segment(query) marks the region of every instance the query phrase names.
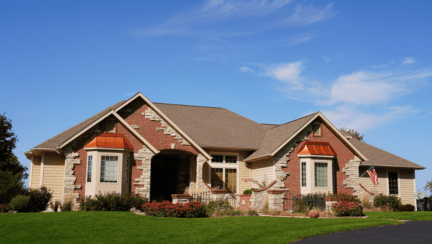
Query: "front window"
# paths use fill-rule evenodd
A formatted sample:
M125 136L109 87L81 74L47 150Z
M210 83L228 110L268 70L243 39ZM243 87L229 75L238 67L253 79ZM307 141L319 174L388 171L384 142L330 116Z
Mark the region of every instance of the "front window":
M236 166L238 159L236 155L212 155L212 163L217 164L217 166L213 165L211 171L211 183L213 188L224 189L231 193L237 193L237 168Z
M87 167L88 165L87 170L87 182L91 182L92 178L91 179L92 173L92 157L94 156L90 155L88 157Z
M302 162L301 165L301 177L302 187L306 187L306 162Z
M118 156L102 156L101 159L101 165L100 182L106 182L117 183L118 162Z
M328 183L327 172L327 163L315 163L315 186L318 187L327 187Z
M388 172L389 188L389 194L398 194L398 173L396 172Z

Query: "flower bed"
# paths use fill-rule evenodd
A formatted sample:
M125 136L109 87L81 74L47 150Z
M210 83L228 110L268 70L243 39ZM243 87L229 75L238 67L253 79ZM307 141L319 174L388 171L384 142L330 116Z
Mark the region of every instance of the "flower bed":
M171 217L186 218L201 217L205 217L205 210L200 202L191 202L184 204L174 204L168 201L162 202L149 202L142 205L142 209L147 215L151 215L161 217Z
M339 202L332 205L332 209L333 211L336 216L362 216L363 214L363 212L361 208L360 207L358 202L350 201L341 201L343 202Z

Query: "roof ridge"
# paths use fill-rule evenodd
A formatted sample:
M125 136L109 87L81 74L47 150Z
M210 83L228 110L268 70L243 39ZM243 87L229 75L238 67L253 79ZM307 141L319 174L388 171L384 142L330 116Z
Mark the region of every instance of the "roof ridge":
M291 121L289 121L285 123L279 125L272 128L270 129L274 129L275 128L289 123L302 119L316 114L320 112L319 111L305 116L304 116Z
M198 107L213 108L225 109L226 108L218 107L207 106L195 105L179 104L168 103L154 102L152 103L155 104L161 104L172 105L183 106Z

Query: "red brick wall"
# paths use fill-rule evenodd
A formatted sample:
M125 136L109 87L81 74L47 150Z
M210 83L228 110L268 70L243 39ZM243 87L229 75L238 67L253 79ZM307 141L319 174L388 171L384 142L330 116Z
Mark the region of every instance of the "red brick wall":
M76 158L81 160L81 164L77 165L74 166L74 174L77 178L75 185L80 185L83 187L80 189L78 189L73 192L78 193L79 193L79 198L84 198L85 196L85 188L86 178L87 158L87 151L84 150L84 145L88 143L90 141L88 140L82 140L77 143L77 145L73 148L74 152L78 153L80 155Z
M312 132L308 135L309 141L320 142L328 142L337 154L337 159L334 159L333 167L333 171L336 171L336 181L332 184L336 184L337 188L335 193L345 193L351 195L353 194L353 189L344 187L343 182L347 177L345 173L342 172L342 170L349 161L353 159L355 155L325 124L321 124L321 136L318 137L314 136ZM285 180L286 188L290 189L290 192L296 195L301 193L300 188L301 188L300 183L300 160L298 156L298 153L303 146L305 142L301 142L289 155L288 167L282 169L289 174Z
M176 143L176 149L186 151L196 155L200 154L191 146L181 145L181 140L174 139L174 137L170 135L166 135L163 131L156 131L156 128L162 128L161 122L147 119L142 115L148 107L142 99L137 99L128 105L122 110L128 109L132 109L132 112L126 113L124 112L120 114L130 125L138 125L140 129L136 129L140 135L141 135L151 144L158 150L171 149L171 143Z

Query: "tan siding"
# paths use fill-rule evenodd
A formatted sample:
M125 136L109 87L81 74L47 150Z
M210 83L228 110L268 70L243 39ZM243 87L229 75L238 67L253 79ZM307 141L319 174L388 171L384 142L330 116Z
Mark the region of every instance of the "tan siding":
M381 193L385 195L387 195L387 180L386 169L380 168L376 168L378 179L379 185L375 187L367 173L366 173L361 177L360 178L360 182L368 191L376 193ZM364 173L368 168L369 167L360 167L359 171L360 175Z
M44 163L44 172L43 185L44 185L53 192L53 197L51 200L52 202L57 201L62 201L63 194L64 174L64 156L54 153L46 153Z
M251 184L250 181L244 182L248 179L251 178L250 175L251 169L247 167L244 161L244 158L249 154L247 154L243 152L239 154L239 190L238 194L243 194L244 191L251 188Z
M401 198L402 204L411 204L415 206L416 202L413 196L415 192L414 191L414 183L413 178L414 180L415 176L414 170L410 169L401 169L399 172L399 195Z
M41 165L41 157L35 156L33 158L33 163L31 175L31 188L36 189L34 188L39 188L40 181Z
M251 176L252 174L252 179L259 182L259 183L263 183L264 181L265 185L267 185L272 181L274 180L274 174L273 159L267 159L258 161L252 163L252 169ZM259 186L254 183L252 183L252 187L255 188L259 188Z

